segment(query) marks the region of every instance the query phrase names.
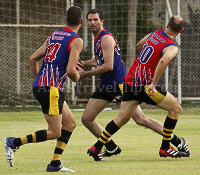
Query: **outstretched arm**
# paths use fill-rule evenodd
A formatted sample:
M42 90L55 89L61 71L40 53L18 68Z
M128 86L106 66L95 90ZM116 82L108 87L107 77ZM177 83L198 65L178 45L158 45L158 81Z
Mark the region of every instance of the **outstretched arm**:
M92 58L92 59L85 61L81 61L81 63L82 63L84 67L96 67L97 65L95 58Z

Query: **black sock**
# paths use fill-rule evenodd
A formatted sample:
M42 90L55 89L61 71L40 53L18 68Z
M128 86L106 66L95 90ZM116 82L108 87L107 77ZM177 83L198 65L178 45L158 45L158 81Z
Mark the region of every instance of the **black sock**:
M120 129L114 122L113 120L110 122L109 122L101 135L98 140L94 145L97 150L101 150L104 144L106 144L107 140Z
M164 123L163 130L163 137L161 147L162 149L166 149L170 147L170 144L171 136L173 132L177 122L177 120L172 119L167 116Z
M38 130L40 131L36 131L35 133L27 135L22 137L16 138L14 140L14 144L18 147L25 144L32 143L42 142L47 140L47 131L45 130Z
M113 151L117 146L113 140L112 139L107 143L106 142L105 146L108 151Z
M177 147L181 142L180 138L178 137L174 134L173 138L171 139L171 143Z
M70 132L66 130L62 129L61 137L57 139L56 148L55 148L53 157L51 162L50 165L54 167L59 167L57 166L61 165L61 161L60 160L63 152L66 147L66 145L67 145L72 133L73 132Z

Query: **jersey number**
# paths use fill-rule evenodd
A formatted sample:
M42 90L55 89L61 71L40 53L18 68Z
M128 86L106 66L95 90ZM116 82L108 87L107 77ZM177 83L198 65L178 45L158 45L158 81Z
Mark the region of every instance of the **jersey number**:
M45 61L49 60L47 61L51 62L54 61L56 59L56 55L61 45L62 44L55 43L57 44L51 43L52 44L48 45L47 52L45 58L44 62Z
M142 52L140 55L140 61L142 64L146 64L148 62L152 55L154 51L154 48L151 46L149 46L145 44Z

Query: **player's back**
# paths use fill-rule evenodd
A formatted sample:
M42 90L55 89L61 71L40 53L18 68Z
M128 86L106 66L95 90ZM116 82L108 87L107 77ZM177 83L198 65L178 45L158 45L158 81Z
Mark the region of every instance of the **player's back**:
M46 52L44 53L44 57L42 66L34 83L34 87L48 86L52 86L59 87L61 91L62 90L62 86L67 75L66 70L70 53L70 43L76 38L80 38L78 34L71 30L67 28L66 28L59 30L52 33L48 39L46 45Z
M163 49L171 45L173 45L177 46L173 39L168 36L163 30L157 30L159 31L152 32L147 39L140 54L136 59L130 69L127 76L126 76L125 80L129 85L134 86L145 86L151 84L157 65L161 58Z

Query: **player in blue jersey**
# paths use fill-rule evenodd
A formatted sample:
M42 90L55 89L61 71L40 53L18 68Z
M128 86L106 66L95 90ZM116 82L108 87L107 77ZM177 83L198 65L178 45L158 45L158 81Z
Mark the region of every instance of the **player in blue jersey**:
M42 111L46 120L48 124L48 129L40 130L32 134L17 138L12 137L8 137L5 139L6 147L6 154L8 162L12 167L14 163L14 154L18 148L25 144L32 143L42 142L48 140L57 139L57 141L52 160L45 171L50 172L75 172L67 168L62 165L60 160L63 152L67 145L71 135L76 126L75 118L74 117L65 101L63 89L63 84L67 76L74 82L78 82L80 77L80 76L76 70L76 65L78 61L79 55L81 51L83 46L83 42L77 33L82 25L83 21L82 17L83 13L81 8L75 6L67 9L66 24L67 22L66 28L56 31L51 34L43 45L31 56L30 60L30 64L31 70L35 79L33 86L33 93L35 97L41 105ZM42 59L43 57L43 61L41 69L39 71L38 61Z
M94 36L94 50L95 58L87 61L82 62L85 67L98 67L90 71L80 72L81 79L94 75L100 75L100 85L97 86L95 91L92 95L87 105L81 120L82 122L94 136L99 137L103 131L102 126L95 120L97 116L103 109L107 107L112 100L116 98L119 100L119 97L122 96L122 84L124 80L126 73L125 67L121 57L120 50L118 43L115 37L111 33L104 29L102 25L104 21L103 18L103 14L100 10L96 9L91 9L87 14L88 25ZM144 126L162 135L162 128L163 126L161 122L152 118L145 116L139 105L137 109L131 118L139 125ZM89 155L92 155L95 161L104 161L103 157L108 157L119 154L121 151L120 147L112 140L108 139L105 145L107 151L102 155L100 151L98 154L93 154L99 151L93 146L88 151ZM171 142L176 146L182 147L182 145L185 145L185 141L173 134Z

